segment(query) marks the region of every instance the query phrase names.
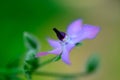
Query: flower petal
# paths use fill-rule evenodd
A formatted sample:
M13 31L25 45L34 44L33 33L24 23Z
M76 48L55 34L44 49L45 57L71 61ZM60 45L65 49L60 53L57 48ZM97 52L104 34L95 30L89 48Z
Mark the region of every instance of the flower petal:
M85 39L94 39L96 37L100 30L100 27L98 27L91 25L85 24L79 33L76 38L73 38L73 42L76 43L80 42Z
M69 54L72 49L72 47L73 49L75 45L71 44L69 44L64 47L62 55L61 54L62 61L69 65L71 64L69 57Z
M41 52L37 54L36 53L36 57L48 55L48 52Z
M50 51L48 51L48 53L53 54L59 55L62 51L61 47L59 47Z
M73 36L73 37L77 35L78 33L78 31L79 33L82 27L82 21L83 20L79 19L75 21L70 24L67 29L67 33L69 36Z
M49 44L54 48L60 47L61 46L59 41L48 38L49 39L47 39Z
M59 55L62 51L62 49L61 48L57 48L50 51L46 52L41 52L36 55L36 57L43 56L45 56L49 54L54 54Z

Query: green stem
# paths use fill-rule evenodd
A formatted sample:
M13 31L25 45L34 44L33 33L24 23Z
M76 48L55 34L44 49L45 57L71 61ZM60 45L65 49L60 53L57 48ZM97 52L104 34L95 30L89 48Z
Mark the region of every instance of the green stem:
M83 76L81 77L89 75L90 74L85 72L81 73L68 74L66 73L67 74L60 73L46 72L39 71L41 72L39 72L35 71L31 74L36 75L49 76L53 77L57 77L70 78L74 78L79 77ZM22 70L20 69L12 69L14 70L10 69L6 70L8 69L0 69L0 73L7 74L13 74L11 73L19 74L23 74ZM53 62L56 57L49 59L48 60L44 62L39 65L40 68L52 62ZM28 80L31 80L31 76L27 75L26 75Z
M76 77L83 77L83 76L86 76L90 74L84 72L82 73L67 74L67 73L65 74L65 73L64 74L63 73L43 72L41 70L40 72L35 71L35 72L32 73L34 75L41 75L41 76L51 76L51 77L76 78ZM5 72L4 71L1 71L1 69L0 70L1 72L0 73L2 73L2 74L8 74L8 75L13 73L15 73L15 74L23 74L23 72L20 69L18 69L19 70L14 72L14 71L11 70L7 70L7 71L5 70ZM31 76L28 75L26 75L28 80L31 80ZM2 70L4 70L3 68ZM17 70L17 69L16 69ZM10 72L9 71L10 71ZM8 72L9 72L9 73Z
M55 77L59 77L68 78L72 78L80 77L83 76L81 77L86 76L89 74L85 73L77 73L71 74L67 74L63 73L65 74L61 73L57 73L47 72L34 72L33 75L35 74L36 75L48 76Z
M53 61L56 57L56 56L52 58L47 60L44 62L40 64L39 65L40 68L48 64L49 63L53 62Z
M27 80L32 80L32 79L30 74L26 74Z

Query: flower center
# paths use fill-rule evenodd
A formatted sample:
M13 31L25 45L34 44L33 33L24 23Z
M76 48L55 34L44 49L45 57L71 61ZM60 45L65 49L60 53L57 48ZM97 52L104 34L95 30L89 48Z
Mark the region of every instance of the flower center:
M66 34L65 38L63 39L63 43L68 44L73 44L72 40L70 36Z
M52 29L55 31L55 32L59 40L63 41L64 37L65 39L66 33L60 31L55 28Z
M74 44L72 41L71 37L64 32L62 32L58 30L55 28L52 29L55 31L55 32L58 38L61 42L60 42L62 46L64 46L68 44Z

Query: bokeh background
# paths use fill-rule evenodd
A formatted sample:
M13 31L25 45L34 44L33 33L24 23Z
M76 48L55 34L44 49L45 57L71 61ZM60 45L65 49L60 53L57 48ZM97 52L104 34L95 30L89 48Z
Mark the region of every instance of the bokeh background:
M72 64L73 65L69 66L60 61L52 63L38 70L51 72L68 73L76 73L82 71L84 71L84 67L88 58L91 54L96 53L101 57L101 61L100 66L97 72L96 73L89 76L85 77L78 78L78 80L120 80L120 53L119 49L120 41L119 35L120 25L120 1L118 0L1 0L0 3L0 68L10 68L10 66L14 66L18 65L17 62L13 64L10 64L15 61L19 61L20 58L21 62L20 60L21 64L26 50L24 45L23 38L23 32L27 31L28 32L36 36L40 42L41 46L40 52L41 51L46 51L52 49L46 40L46 37L51 37L55 39L57 39L54 32L52 30L53 26L61 30L62 31L66 31L67 25L68 25L73 21L77 19L81 18L85 24L90 24L94 25L99 26L101 27L101 31L99 35L93 40L86 40L84 41L82 46L74 48L71 53L70 57ZM33 80L56 80L56 78L37 75L33 75ZM40 58L44 61L54 55L51 55Z

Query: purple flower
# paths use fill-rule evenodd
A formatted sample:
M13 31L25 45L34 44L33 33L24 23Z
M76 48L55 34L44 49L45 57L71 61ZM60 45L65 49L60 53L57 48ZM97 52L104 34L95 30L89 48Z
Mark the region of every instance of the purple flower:
M66 33L64 32L62 32L58 30L55 28L52 29L55 31L55 32L59 40L55 40L48 38L48 41L49 43L54 49L50 51L46 52L41 52L36 55L37 57L42 56L44 56L48 54L52 54L61 55L62 61L66 63L66 64L70 64L69 55L70 51L76 46L76 44L81 42L86 39L94 39L97 35L100 30L100 28L92 25L87 24L83 24L81 19L79 19L75 21L70 24L67 29Z

